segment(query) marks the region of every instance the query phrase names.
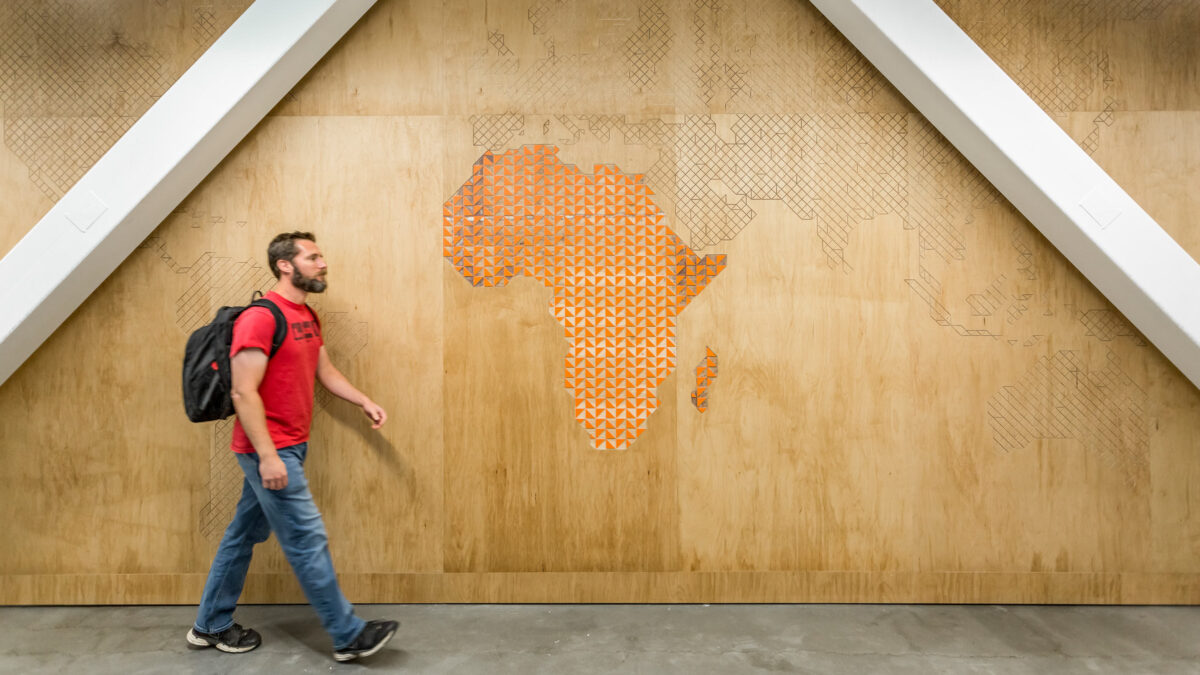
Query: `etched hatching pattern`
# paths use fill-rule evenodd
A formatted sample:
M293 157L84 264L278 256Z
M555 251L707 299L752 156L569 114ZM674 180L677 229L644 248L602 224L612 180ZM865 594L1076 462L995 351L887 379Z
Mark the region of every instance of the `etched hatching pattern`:
M490 149L500 149L504 147L516 136L524 132L525 117L517 113L505 113L503 114L487 114L475 115L470 118L473 144Z
M176 313L176 323L182 332L189 334L209 322L221 306L247 304L255 291L266 293L277 281L265 266L251 259L241 260L218 256L212 252L204 252L192 263L185 265L180 263L168 252L165 242L159 236L150 236L139 248L154 250L162 262L175 273L189 276L189 286L177 300Z
M547 22L551 19L554 12L563 5L565 0L538 0L531 4L527 12L527 17L532 29L532 33L535 34L545 33Z
M1104 108L1092 121L1093 128L1085 138L1080 143L1081 147L1091 156L1099 149L1101 131L1101 127L1111 127L1115 120L1115 116L1116 102L1111 98L1106 98Z
M638 25L625 42L625 57L628 69L626 74L634 88L640 91L650 86L661 85L658 76L660 63L669 51L674 36L669 24L669 18L659 2L650 2L638 9Z
M83 3L60 0L11 0L0 4L0 97L4 110L4 143L27 166L30 180L48 198L59 200L167 89L179 73L171 72L165 58L145 44L130 42L124 34L112 31L118 9L110 3ZM246 0L227 0L219 4L194 7L188 31L193 48L192 60L204 52L250 2Z
M558 55L553 40L548 40L544 45L546 56L538 59L517 78L516 91L527 92L528 104L543 110L561 110L567 108L569 102L574 95L573 89L582 79L582 66L585 62L578 54Z
M805 41L792 38L805 30L800 24L800 14L789 0L754 0L740 3L743 10L739 20L745 32L735 32L736 37L729 48L729 68L738 70L733 79L733 89L739 98L736 106L726 105L726 111L762 114L795 114L799 112L811 112L817 97L815 74L821 61L818 54L809 48Z
M245 476L234 454L230 449L232 439L234 416L223 420L217 421L213 424L209 452L209 472L207 484L208 500L201 508L199 516L201 534L209 540L219 540L233 515L245 482Z
M1025 280L1037 280L1039 275L1034 258L1030 230L1022 225L1015 225L1011 231L1011 246L1018 252L1017 265L1017 270Z
M570 143L578 142L585 132L585 128L570 117L565 115L559 115L554 118L570 135Z
M826 50L819 69L818 85L828 91L833 92L851 107L857 108L871 102L880 90L886 87L886 82L869 62L848 40L833 40Z
M1088 40L1103 25L1119 20L1150 20L1158 18L1176 0L1149 0L1117 3L1106 0L1066 0L1062 2L1046 3L1035 0L987 0L964 3L959 0L936 0L939 4L1043 109L1054 112L1078 111L1099 82L1102 87L1112 83L1107 53L1090 50ZM1054 53L1045 53L1046 46L1052 48Z
M469 74L473 85L500 97L520 92L513 106L553 115L578 105L580 83L587 82L586 88L610 87L618 97L635 96L653 107L670 106L682 111L723 110L735 112L751 107L760 112L787 113L810 107L813 93L812 56L795 35L801 32L799 14L788 0L648 0L635 4L613 4L594 0L568 4L555 0L541 0L528 5L529 40L521 40L522 48L508 44L499 32L488 30L486 46L474 52ZM584 36L571 18L587 12L597 29Z
M499 31L489 31L488 36L489 43L499 56L508 56L512 55L511 49L507 46L505 37L503 33Z
M680 16L680 24L687 27L689 40L676 39L674 34L661 31L645 35L645 50L663 54L664 62L671 64L671 81L680 83L691 82L692 86L686 89L704 108L735 112L752 107L756 112L785 113L810 104L811 83L806 80L812 61L806 49L789 49L789 37L797 32L798 15L794 8L774 0L751 0L731 3L720 0L690 0L673 3L663 15L669 27L671 11ZM669 52L674 47L688 50L671 58Z
M508 82L520 72L520 61L505 42L506 52L499 52L492 43L490 36L488 47L477 51L472 56L472 61L469 70L477 76L479 82Z
M935 0L1043 110L1054 113L1083 111L1096 90L1109 91L1114 83L1109 55L1103 46L1097 46L1097 35L1119 21L1161 21L1173 7L1189 11L1179 0L1067 0L1049 3L1035 0ZM1117 107L1115 96L1108 95L1103 110L1093 121L1092 128L1078 144L1092 155L1099 147L1102 128L1111 126Z
M718 0L690 0L670 4L665 13L678 17L671 25L686 27L686 35L655 35L654 48L664 54L664 62L669 63L671 82L692 84L683 90L704 109L738 112L748 109L764 113L787 113L802 109L811 103L811 82L807 80L812 60L807 50L794 48L796 41L790 38L798 32L798 14L793 7L775 0L743 0L735 3ZM679 50L676 54L668 54L672 48Z
M1005 281L1005 277L1002 275L980 293L973 293L966 296L966 301L971 310L972 316L993 316L1001 306L1007 304L1008 297L1000 285Z
M191 14L190 39L194 47L192 57L193 61L212 45L230 26L252 2L252 0L214 0L210 2L205 2L194 7Z
M1149 448L1149 423L1145 413L1148 396L1123 371L1116 356L1109 352L1107 362L1102 369L1089 369L1079 354L1072 351L1059 351L1052 356L1039 358L1016 385L1004 386L989 399L988 416L996 450L1007 452L1023 449L1037 439L1075 439L1090 451L1099 453L1110 466L1117 468L1133 486L1147 478Z
M521 59L505 42L503 52L496 47L494 38L489 37L487 48L475 52L470 69L472 81L482 89L494 89L505 92L521 92L523 107L551 111L565 109L573 97L573 87L577 86L583 76L586 60L578 54L558 54L557 45L553 37L543 40L537 57ZM489 128L494 125L487 118L502 119L513 113L493 114L474 115L471 120Z
M960 316L943 301L943 289L938 275L949 266L966 262L966 249L961 227L972 221L974 212L1003 199L992 185L952 147L926 119L914 115L910 120L908 135L912 144L907 190L905 227L916 231L918 242L914 273L904 280L909 289L927 306L930 319L964 337L1001 337L1005 326L1011 326L1024 315L1024 310L1012 313L1013 303L1028 303L1030 291L1007 281L1007 276L994 280L987 289L968 292L962 296L968 316ZM1014 240L1015 263L1027 271L1020 277L1027 282L1037 278L1032 265L1032 251L1027 240ZM1002 314L1006 315L1007 322L999 325L971 319ZM990 297L991 311L981 312L979 298Z
M177 325L187 334L208 323L220 306L234 304L246 304L250 301L254 291L266 292L277 282L265 266L252 260L237 260L226 257L217 257L213 252L205 252L189 266L175 268L176 273L189 275L190 286L177 301Z
M15 0L0 7L0 100L4 108L4 137L6 146L28 167L30 180L49 198L58 200L168 87L172 79L164 70L162 57L145 45L128 43L123 36L107 30L116 9L105 3Z
M693 0L689 16L692 30L693 48L691 71L696 80L699 95L706 105L711 105L718 88L725 84L723 76L724 72L721 50L719 43L722 8L720 0Z
M1124 318L1120 313L1112 309L1093 309L1078 313L1078 319L1086 328L1086 335L1103 342L1109 342L1119 337L1125 337L1132 338L1136 344L1143 347L1146 343L1145 338L1131 325Z
M194 8L193 13L193 20L191 26L191 39L195 47L193 54L197 57L213 43L220 32L217 26L218 17L215 6L205 5Z

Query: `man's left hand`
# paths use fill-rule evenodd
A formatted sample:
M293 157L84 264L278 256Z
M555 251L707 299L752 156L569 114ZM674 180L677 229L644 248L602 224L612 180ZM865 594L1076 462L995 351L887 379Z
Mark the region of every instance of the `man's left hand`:
M362 405L362 409L366 415L372 422L372 429L378 429L387 421L387 415L383 408L369 400Z

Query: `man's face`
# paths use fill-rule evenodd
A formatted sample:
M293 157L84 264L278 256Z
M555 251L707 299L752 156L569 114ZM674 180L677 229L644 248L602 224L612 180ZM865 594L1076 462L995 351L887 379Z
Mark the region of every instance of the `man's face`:
M315 243L307 240L296 240L295 244L299 250L291 261L293 268L291 280L295 287L308 293L321 293L326 289L327 285L326 279L327 265L321 252Z

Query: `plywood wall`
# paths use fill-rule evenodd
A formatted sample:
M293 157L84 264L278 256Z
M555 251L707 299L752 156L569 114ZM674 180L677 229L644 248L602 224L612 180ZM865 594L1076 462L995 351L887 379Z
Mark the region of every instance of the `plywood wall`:
M0 603L194 603L242 480L228 452L229 423L191 425L182 413L177 374L185 337L219 307L271 286L264 246L279 230L312 229L330 261L330 290L316 297L333 361L392 414L388 426L373 433L356 410L319 389L308 471L347 593L357 602L493 601L714 602L736 601L1197 603L1200 592L1200 394L808 4L789 0L525 0L518 2L383 0L0 390ZM1200 18L1188 0L1047 3L942 1L941 6L1192 255L1199 258ZM246 2L110 2L103 8L24 0L0 8L0 191L0 250L7 250L238 14ZM273 541L257 552L245 598L257 602L303 599ZM616 347L589 333L630 315L642 321ZM493 217L485 228L467 220L486 201Z

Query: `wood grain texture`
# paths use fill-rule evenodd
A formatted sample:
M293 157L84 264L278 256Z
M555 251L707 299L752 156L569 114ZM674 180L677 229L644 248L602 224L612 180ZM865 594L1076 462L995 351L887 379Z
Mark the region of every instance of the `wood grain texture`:
M1200 394L812 8L804 2L382 0L0 389L1 604L194 603L243 479L228 452L229 424L190 425L182 412L177 374L184 340L219 307L271 286L264 246L278 231L312 229L330 263L330 290L314 297L333 361L392 416L376 433L357 410L318 388L308 472L346 593L354 602L943 602L1189 604L1200 603L1200 507ZM443 254L443 209L484 153L554 145L559 160L591 175L600 164L643 177L671 230L698 254L726 254L728 263L677 317L674 370L657 390L658 405L628 450L596 451L564 378L569 345L546 285L519 275L499 287L475 287ZM1200 176L1200 18L1186 2L1038 3L945 1L938 3L1194 257L1200 258L1195 182ZM0 34L33 34L38 50L1 43L0 250L7 251L246 4L127 0L85 17L58 3L24 0L0 8ZM275 542L257 551L244 598L248 602L304 602ZM690 401L708 349L720 360L703 413ZM93 78L96 58L119 69L110 80Z

